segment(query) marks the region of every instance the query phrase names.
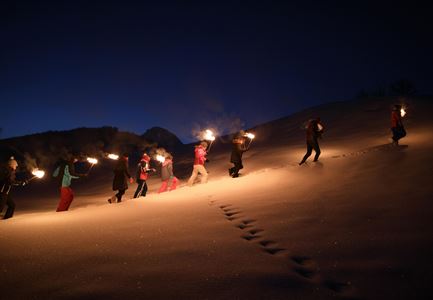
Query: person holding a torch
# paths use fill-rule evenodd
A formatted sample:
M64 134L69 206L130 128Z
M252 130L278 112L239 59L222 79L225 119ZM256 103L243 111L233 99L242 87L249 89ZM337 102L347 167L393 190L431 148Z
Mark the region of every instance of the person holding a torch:
M85 174L79 174L75 172L75 168L74 164L79 160L73 155L70 155L67 160L61 160L53 173L53 177L58 178L58 184L60 191L60 200L57 207L56 211L58 212L67 211L69 208L74 198L74 194L71 188L72 179L76 179L88 176Z
M128 179L132 185L133 179L129 173L128 164L128 154L126 153L116 161L117 163L114 169L114 176L113 183L112 187L113 191L119 191L115 195L108 199L109 203L121 202L123 196L128 188Z
M161 193L167 191L167 187L170 191L177 189L178 178L174 176L173 169L173 157L171 154L167 153L166 152L165 156L159 155L158 157L158 161L160 161L162 165L161 166L161 176L162 184L158 192L159 193ZM168 186L171 179L171 183L170 187L168 187Z
M303 158L299 164L300 165L304 164L305 162L312 153L313 148L315 151L315 156L313 162L317 162L321 152L319 145L318 140L321 136L324 130L324 128L319 117L317 117L317 118L309 120L307 125L306 128L306 141L307 151Z
M391 115L391 130L393 134L392 139L393 140L392 145L394 146L398 146L399 144L399 140L407 135L404 126L403 127L402 117L404 116L405 112L401 105L394 105Z
M208 146L208 142L202 141L199 145L195 146L195 156L192 175L189 179L187 184L191 187L194 183L195 180L199 173L201 176L201 183L207 183L208 175L207 170L206 170L204 165L206 161L208 161L206 158L207 152L206 150Z
M137 166L136 181L138 185L134 195L134 198L143 197L145 197L147 192L147 185L146 180L148 179L150 171L151 172L155 172L156 170L152 168L152 169L149 167L150 157L145 153Z
M249 150L249 145L246 144L246 137L247 137L246 133L242 130L241 132L232 139L232 150L231 155L230 162L234 164L234 166L227 171L229 171L229 175L235 178L239 177L239 172L242 168L243 170L242 157L243 153ZM250 144L253 137L252 135L250 138Z
M16 180L16 171L18 164L14 157L11 157L8 162L6 166L3 166L0 170L0 212L2 212L5 205L7 205L7 209L3 219L7 219L13 217L14 212L15 208L15 203L12 198L11 194L13 186L23 186L27 184L26 180L22 181Z

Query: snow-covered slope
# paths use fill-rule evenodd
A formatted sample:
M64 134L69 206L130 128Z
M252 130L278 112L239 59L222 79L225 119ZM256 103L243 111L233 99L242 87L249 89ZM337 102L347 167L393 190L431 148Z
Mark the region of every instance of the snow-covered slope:
M328 299L336 297L370 299L419 299L424 295L433 295L431 284L433 209L431 201L433 194L433 126L431 101L417 99L410 102L406 124L408 135L402 142L405 146L395 148L388 146L390 100L374 100L334 103L315 108L254 128L257 137L250 151L244 154L244 169L241 177L235 179L228 177L229 144L217 146L209 156L209 183L202 185L198 184L190 188L182 185L178 190L163 194L156 194L160 181L156 177L149 181L150 190L147 197L110 205L105 201L111 194L111 175L88 177L84 183L75 185L76 196L69 212L55 213L57 198L50 185L45 193L43 183L37 183L38 193L31 193L31 189L18 193L16 217L0 223L0 283L3 299L148 299ZM305 151L303 132L300 128L305 119L319 115L328 129L321 142L322 154L319 162L297 166ZM136 185L132 185L125 198L130 198Z

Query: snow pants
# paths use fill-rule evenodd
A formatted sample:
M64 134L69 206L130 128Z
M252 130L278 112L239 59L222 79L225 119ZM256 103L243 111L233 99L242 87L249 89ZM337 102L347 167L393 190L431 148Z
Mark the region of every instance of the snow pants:
M134 198L143 197L145 197L148 189L147 184L145 180L137 180L138 185L134 195Z
M194 165L192 174L188 181L188 186L192 186L193 185L195 180L199 173L201 176L201 183L207 183L208 174L204 166L205 165Z
M169 190L170 191L175 190L177 187L178 179L175 177L173 177L172 180L170 187L168 188L168 186L170 179L169 179L162 181L162 184L158 192L159 193L161 193L167 191L167 187Z
M74 196L72 189L69 187L61 187L60 190L60 198L61 198L56 211L59 212L63 211L67 211L69 208L71 203L72 203Z

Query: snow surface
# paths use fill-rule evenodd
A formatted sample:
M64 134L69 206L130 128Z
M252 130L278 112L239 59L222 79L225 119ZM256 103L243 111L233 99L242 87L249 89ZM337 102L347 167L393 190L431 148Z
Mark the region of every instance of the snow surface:
M431 101L412 100L406 121L408 136L401 141L408 146L389 147L389 100L372 100L360 102L346 102L324 105L254 128L257 138L245 156L241 178L232 179L228 175L229 147L215 147L209 157L209 183L185 187L185 179L178 190L161 194L155 193L161 184L157 177L150 180L148 197L130 200L136 185L131 185L123 203L110 205L106 201L111 194L111 176L89 177L81 184L74 183L75 199L68 212L56 213L57 195L53 186L38 182L28 189L16 193L17 210L14 218L0 222L0 299L327 299L338 298L371 299L418 299L433 295L432 287L433 171L433 126ZM319 162L297 166L305 151L303 132L300 128L303 121L317 114L321 116L327 130L321 143L322 155Z

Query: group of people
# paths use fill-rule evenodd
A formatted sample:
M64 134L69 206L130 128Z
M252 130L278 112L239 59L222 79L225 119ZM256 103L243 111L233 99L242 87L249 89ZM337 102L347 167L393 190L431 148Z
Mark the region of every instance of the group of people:
M74 194L71 188L72 180L86 177L88 173L82 174L76 173L74 164L79 160L71 155L67 159L59 161L56 165L53 175L57 180L57 184L60 191L60 199L56 211L60 212L68 210L74 198ZM0 167L0 214L6 205L8 207L2 219L9 219L14 215L15 204L12 198L12 190L14 186L25 186L29 181L17 179L16 172L18 165L17 161L12 156L5 166ZM128 183L132 184L134 180L128 170L128 154L124 153L118 160L114 168L114 176L112 189L118 192L107 200L110 204L122 202L122 197L128 188ZM319 117L308 121L305 127L306 135L306 144L307 150L299 165L304 164L314 149L315 153L313 161L317 162L321 153L318 141L324 132L324 127ZM201 141L194 149L194 161L192 173L187 183L188 186L192 186L200 174L200 183L206 183L208 179L208 173L205 167L205 163L210 161L207 158L209 144L205 141ZM232 140L232 148L230 162L234 164L228 171L230 176L234 178L239 177L239 171L243 168L242 159L243 153L249 150L248 137L241 130ZM152 172L156 172L155 168L150 168L150 155L144 153L137 166L136 181L137 187L133 198L145 197L148 189L146 182ZM162 183L157 193L175 190L179 181L173 172L173 156L165 152L164 159L161 163L161 177ZM402 120L402 105L394 105L391 116L392 145L398 146L400 139L407 135Z

